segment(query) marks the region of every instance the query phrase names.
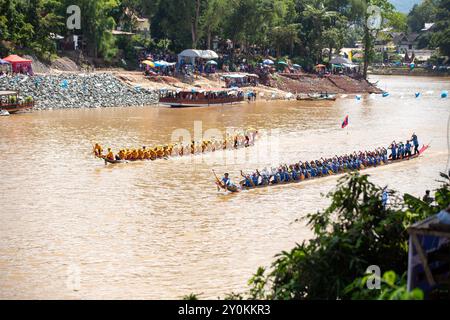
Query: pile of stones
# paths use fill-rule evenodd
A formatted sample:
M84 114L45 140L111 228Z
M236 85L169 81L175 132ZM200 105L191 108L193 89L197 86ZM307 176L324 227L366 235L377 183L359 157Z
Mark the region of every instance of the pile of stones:
M85 108L143 106L152 105L158 103L158 95L155 91L139 87L134 87L124 83L110 73L93 73L91 74L68 74L27 76L26 75L4 76L0 78L0 90L12 90L19 91L19 95L23 98L32 97L35 101L36 108L41 110L50 109L77 108Z

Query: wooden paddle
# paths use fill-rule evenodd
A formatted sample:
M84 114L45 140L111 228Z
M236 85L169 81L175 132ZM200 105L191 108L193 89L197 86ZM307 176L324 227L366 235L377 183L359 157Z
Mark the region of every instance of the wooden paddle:
M213 168L212 171L214 175L216 180L217 190L220 191L220 187L222 187L221 181L220 180L214 170Z

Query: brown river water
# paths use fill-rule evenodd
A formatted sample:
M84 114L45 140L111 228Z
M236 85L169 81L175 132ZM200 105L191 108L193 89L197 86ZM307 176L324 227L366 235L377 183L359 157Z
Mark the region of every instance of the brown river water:
M245 289L248 280L259 266L269 266L275 254L309 238L311 233L304 223L295 220L325 207L330 202L321 195L332 190L338 178L332 177L291 185L279 186L227 195L216 190L211 169L221 173L228 171L236 183L241 169L248 170L302 159L307 160L369 148L388 145L393 139L405 141L415 130L421 143L431 142L432 146L421 159L367 170L374 183L421 197L425 190L436 188L439 172L447 170L448 145L449 99L440 99L441 89L450 90L449 78L372 77L392 95L386 98L365 96L358 102L353 94L333 102L264 101L236 106L181 109L154 107L42 111L0 118L0 298L77 299L148 299L177 298L196 292L202 298L214 298ZM251 148L175 159L106 166L91 154L93 142L115 148L169 143L173 133L185 129L194 135L194 121L202 127L197 134L213 128L223 133L227 129L253 127L262 131L262 138ZM346 114L350 119L349 129L340 129ZM416 90L424 94L415 100ZM264 132L271 135L266 140Z

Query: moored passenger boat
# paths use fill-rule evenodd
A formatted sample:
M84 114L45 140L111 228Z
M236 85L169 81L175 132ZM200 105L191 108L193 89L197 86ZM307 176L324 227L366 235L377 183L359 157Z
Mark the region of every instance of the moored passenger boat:
M20 111L31 109L34 107L34 100L30 97L26 98L24 101L20 101L18 91L0 91L0 110L4 110L11 114L16 113Z
M306 101L335 101L337 98L336 94L332 94L324 93L326 94L320 93L321 94L317 93L318 94L301 94L297 95L297 100Z
M160 93L159 104L166 105L173 107L204 107L214 105L231 105L241 103L244 101L244 93L242 90L234 89L226 89L223 88L219 89L193 89L189 91L183 91L165 90Z

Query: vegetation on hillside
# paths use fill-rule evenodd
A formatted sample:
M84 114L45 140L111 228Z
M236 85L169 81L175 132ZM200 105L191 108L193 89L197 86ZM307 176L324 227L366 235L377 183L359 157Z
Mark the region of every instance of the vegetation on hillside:
M362 40L366 48L365 70L374 57L373 43L377 33L367 27L367 20L371 17L370 6L378 6L384 19L380 28L391 27L399 31L405 31L408 25L412 31L420 30L425 22L436 22L436 29L427 43L440 48L444 54L449 54L449 0L427 0L413 8L408 18L403 14L396 11L389 0L200 0L24 0L0 0L0 55L15 51L22 52L28 50L42 56L49 56L56 52L55 35L67 36L73 33L82 35L85 43L83 48L85 55L110 61L121 51L125 58L132 59L136 47L167 49L177 52L186 48L212 48L213 39L230 40L244 52L257 50L279 56L290 55L308 67L323 60L322 48L337 49L344 47L353 47L356 40ZM148 17L151 23L150 34L122 38L114 36L110 32L118 25L125 31L135 31L137 16ZM68 30L65 23L69 15L66 11L70 5L78 5L81 10L81 30Z

